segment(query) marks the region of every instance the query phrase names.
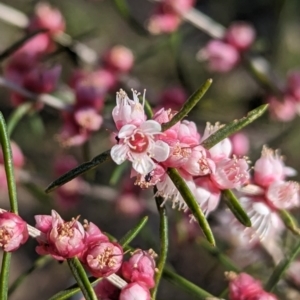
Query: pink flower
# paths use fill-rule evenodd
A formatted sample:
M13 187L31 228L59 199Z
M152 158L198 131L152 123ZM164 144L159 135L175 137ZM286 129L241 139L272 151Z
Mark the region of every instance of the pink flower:
M200 134L199 134L195 123L190 121L184 120L182 122L181 120L178 130L178 134L177 138L179 139L182 144L186 144L190 146L194 146L199 144L200 142Z
M52 7L47 3L43 2L37 4L35 8L35 14L33 17L30 21L29 27L30 31L33 31L41 29L47 29L52 34L56 34L61 32L65 30L65 22L63 17L59 10Z
M127 216L130 217L135 217L141 214L145 209L145 200L140 197L134 193L121 193L118 197L116 201L116 208L117 212Z
M117 45L110 49L104 56L104 62L106 67L111 70L114 71L125 73L129 72L132 68L134 62L134 58L133 54L131 50L123 46L119 45Z
M101 242L108 242L109 240L107 236L103 233L102 232L94 223L85 221L84 224L84 228L86 232L86 245L91 246L91 245L96 243L97 244Z
M103 122L103 119L101 115L99 115L95 109L91 107L87 107L76 110L74 113L74 118L78 125L82 128L89 131L95 131L99 130Z
M0 212L0 247L6 252L11 252L16 250L23 244L27 241L29 236L27 228L27 224L22 218L15 214L10 212Z
M226 42L238 49L238 50L243 51L247 50L252 44L255 39L255 31L252 25L245 22L236 22L231 25L227 30L225 37Z
M140 282L134 282L125 286L121 291L119 298L119 300L150 300L151 298L150 292L149 291L144 285L139 283Z
M264 187L268 186L275 181L279 181L284 180L286 176L294 176L297 172L293 169L285 166L280 155L278 151L275 151L264 146L262 150L261 156L256 162L254 166L254 181L259 185Z
M135 172L137 171L132 170L131 178L136 176L136 178L135 185L139 186L141 188L147 188L155 186L157 183L161 181L161 180L165 174L166 173L165 168L158 164L156 164L155 168L149 173L146 175L142 175Z
M171 87L164 90L160 96L159 106L160 105L162 105L164 107L174 109L179 109L187 99L188 97L187 93L186 92L183 88L175 86L173 87Z
M215 162L221 160L225 158L229 158L232 152L232 146L231 141L227 138L226 138L208 150L211 156L211 157ZM206 140L209 136L213 134L223 127L224 126L217 123L213 125L208 122L205 128L204 133L201 139L201 143Z
M149 20L148 23L147 27L151 34L156 35L164 33L169 33L173 32L177 29L181 22L179 17L174 13L163 13L159 12L152 15Z
M118 300L119 299L120 291L121 293L120 289L115 286L107 280L105 278L98 283L97 284L94 289L97 297L100 299L114 300ZM84 300L86 299L81 299Z
M290 209L296 206L299 206L299 184L296 182L291 181L283 182L279 182L274 182L268 186L266 193L266 197L269 203L273 206L278 209Z
M243 156L247 154L249 150L250 144L248 137L244 134L245 133L239 132L229 137L232 145L232 153L236 155L237 156Z
M144 284L148 288L153 288L155 285L154 279L155 271L155 266L156 266L154 258L157 256L151 248L148 252L137 249L132 255L128 262L123 262L122 267L122 274L124 278L130 282L138 282Z
M100 242L95 244L88 248L87 253L86 251L84 262L87 266L93 276L98 277L106 277L112 274L117 272L121 266L123 258L123 251L120 245L116 243L106 242Z
M240 158L234 157L231 159L224 159L216 163L216 168L215 173L211 174L211 178L218 188L223 189L227 189L238 188L244 185L249 181L250 177L249 171L249 167L248 163L245 158Z
M288 122L292 120L296 117L297 113L297 104L295 99L291 96L287 94L286 94L282 100L275 97L276 96L271 96L267 98L267 101L269 105L270 113L273 119L276 120L284 122Z
M205 47L198 52L197 57L199 60L204 61L202 60L208 61L208 67L210 71L225 73L230 71L239 63L240 59L240 54L236 48L222 41L218 40L211 40Z
M121 164L127 159L132 162L133 169L140 174L146 175L152 171L155 167L155 162L151 159L154 159L159 162L165 161L169 155L169 146L165 143L161 141L154 141L154 135L161 134L161 125L153 120L148 120L138 126L132 124L124 125L120 130L118 134L119 144L112 147L111 152L111 157L117 164Z
M170 7L176 12L179 14L183 13L191 9L195 3L195 0L164 0L165 5L166 5Z
M139 97L138 99L139 94L133 90L133 99L132 101L122 89L117 93L116 100L116 105L112 112L113 119L118 130L120 130L124 125L131 124L138 125L142 124L146 120L146 116L144 111L145 97L145 93L144 95L142 104L139 103Z
M233 272L227 272L226 276L229 281L229 296L230 300L275 300L277 299L275 295L265 292L262 287L261 283L249 275L245 273L236 274Z
M61 260L73 257L80 254L86 248L85 241L86 235L83 226L75 219L70 220L72 221L67 222L62 219L56 211L52 210L52 216L44 215L35 215L36 224L36 228L45 234L47 238L47 243L38 240L40 245L36 247L37 254L44 255L49 254L57 260Z

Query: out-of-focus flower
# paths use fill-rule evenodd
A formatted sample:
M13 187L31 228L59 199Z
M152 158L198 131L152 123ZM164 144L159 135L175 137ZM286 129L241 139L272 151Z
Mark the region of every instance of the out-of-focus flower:
M134 61L134 57L132 51L128 48L125 47L121 45L113 46L110 50L105 53L104 57L104 61L105 67L114 72L118 72L125 73L129 72L132 69Z
M225 41L236 48L237 49L241 51L243 51L247 50L251 46L255 39L256 34L254 29L252 25L248 23L244 22L236 22L232 24L231 24L229 28L227 30L225 36Z
M94 289L97 297L100 299L118 300L119 299L120 291L121 293L120 289L115 286L107 280L104 278L98 283L97 284ZM86 299L81 299L84 300Z
M35 8L35 12L33 17L31 19L29 25L29 30L32 31L43 29L49 30L49 33L53 34L57 34L61 32L65 31L65 22L63 17L61 13L58 9L51 7L48 3L44 2L39 2Z
M232 145L232 153L237 156L244 156L248 153L250 145L250 143L248 138L248 136L241 132L239 132L229 137Z
M186 92L183 88L174 86L175 87L170 87L164 90L160 96L159 102L158 105L164 107L168 109L169 108L173 109L178 110L188 98L188 96Z
M133 253L131 258L127 262L123 262L122 267L122 274L124 278L130 282L140 282L148 288L153 288L155 285L154 279L155 269L156 264L154 258L157 256L151 248L149 251L145 251L138 249Z
M52 215L35 215L36 224L36 228L46 235L47 242L42 241L36 238L40 245L36 247L37 254L44 255L50 254L54 258L58 260L62 260L73 257L78 255L85 250L86 246L85 241L86 236L84 228L76 219L72 219L72 220L68 222L64 221L56 211L52 210Z
M149 290L142 284L138 282L134 282L125 286L121 291L119 298L119 300L150 300L151 298L151 296Z
M240 59L240 55L238 51L235 47L224 42L220 40L211 40L205 47L198 52L197 56L198 60L203 61L207 61L209 70L215 72L225 73L230 71L239 63Z
M297 113L297 104L295 100L292 96L288 95L284 95L284 97L282 100L277 98L274 96L269 96L266 101L269 105L270 113L272 118L276 120L284 122L288 122L292 120L296 117Z
M83 261L86 265L93 276L98 277L106 277L112 274L117 272L120 268L122 264L123 256L123 251L120 245L116 243L112 243L108 241L106 242L100 242L95 244L88 248L83 259Z
M233 272L226 272L226 276L229 281L229 296L230 300L239 300L243 299L248 300L276 300L276 296L270 293L264 291L260 282L256 280L248 274L244 273L237 274Z
M13 213L9 212L0 212L0 247L6 252L11 252L16 250L23 244L27 241L29 236L27 227L27 223L19 216Z

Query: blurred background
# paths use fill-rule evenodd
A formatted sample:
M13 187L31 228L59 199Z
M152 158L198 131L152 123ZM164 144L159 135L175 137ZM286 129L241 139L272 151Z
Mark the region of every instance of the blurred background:
M64 172L110 148L112 144L111 134L115 129L110 115L115 103L115 91L122 88L130 94L131 87L142 93L146 88L146 99L155 107L161 107L166 89L175 88L175 99L181 92L186 100L207 78L213 78L213 85L189 116L189 120L196 122L199 132L203 132L206 122L217 122L226 123L243 116L250 110L266 102L269 91L253 77L247 66L241 64L225 74L209 71L205 62L195 59L198 53L212 37L184 21L177 31L169 34L153 35L146 29L146 25L155 8L156 2L144 0L127 0L130 17L126 17L118 5L124 1L102 0L47 1L60 10L65 19L66 33L94 50L97 56L98 65L106 51L116 45L122 45L130 49L134 56L134 63L131 71L121 75L114 89L105 95L105 106L102 114L104 121L101 130L93 134L87 143L78 147L62 147L56 138L63 124L62 114L52 107L46 105L43 110L30 111L13 130L12 138L19 146L24 154L25 164L20 172L18 191L20 213L28 223L34 224L34 214L49 214L54 207L66 220L77 215L95 223L104 231L120 238L138 222L142 216L149 215L148 225L132 243L133 247L146 249L151 248L158 252L158 217L152 192L138 190L129 178L130 170L126 165L120 178L112 179L115 168L114 162L108 162L82 177L82 191L64 202L56 191L47 195L42 191L59 175L53 166L60 159L66 162L65 154L70 160ZM271 68L272 77L279 87L285 84L287 73L300 67L300 2L296 0L257 0L253 1L239 0L199 0L194 7L225 27L236 21L246 21L254 26L257 36L250 52L252 57L264 57ZM224 276L225 266L202 245L201 231L178 212L168 207L171 237L169 263L178 273L214 294L219 294L227 285ZM286 158L286 164L300 171L299 148L300 117L296 117L287 123L274 120L268 113L242 131L249 139L248 157L253 161L257 159L264 144L281 151ZM65 263L60 264L55 260L34 271L9 298L13 300L45 299L72 284L69 270ZM57 88L52 93L56 98L69 99L66 85L75 69L91 70L96 67L81 62L74 53L63 47L58 47L59 51L54 51L42 61L48 66L61 65L62 71ZM12 264L11 283L39 257L34 250L36 243L31 240L13 255ZM0 53L26 35L26 30L3 20L0 5ZM268 277L274 262L264 249L258 249L251 265L245 266L260 278ZM158 299L195 299L163 279ZM38 1L11 0L0 2L31 17ZM7 120L15 110L10 99L10 91L2 85L0 89L0 109ZM228 243L222 239L222 230L219 234L218 245L239 265L240 259ZM288 291L279 299L299 299L295 288L285 287ZM2 208L9 208L7 192L4 187L1 191L0 203ZM211 214L210 219L212 226L218 226L218 214ZM5 58L1 65L3 77L9 59ZM290 241L287 237L287 247Z

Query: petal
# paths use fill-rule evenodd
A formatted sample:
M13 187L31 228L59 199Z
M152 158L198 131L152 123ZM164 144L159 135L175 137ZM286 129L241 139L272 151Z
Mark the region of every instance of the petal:
M133 155L132 167L140 174L142 175L146 175L150 172L155 168L155 164L153 160L147 155Z
M137 127L135 125L131 124L126 124L128 125L124 125L120 130L118 134L118 136L120 139L125 138L133 134L133 132Z
M153 120L148 120L146 121L140 125L140 128L144 133L153 134L161 132L161 125L157 122Z
M119 165L125 161L127 156L128 151L129 151L127 146L122 144L120 145L116 145L112 147L110 154L114 162Z
M160 162L164 161L168 158L170 153L170 149L169 145L162 141L156 141L153 150L153 158Z

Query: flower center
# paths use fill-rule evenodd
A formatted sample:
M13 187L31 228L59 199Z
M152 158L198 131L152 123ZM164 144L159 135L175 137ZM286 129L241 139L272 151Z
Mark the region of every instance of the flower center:
M107 247L103 252L96 257L97 261L98 259L99 268L102 269L106 267L113 267L115 266L117 261L116 260L114 257L113 253L113 249L111 247Z
M11 239L11 235L7 229L8 228L2 227L0 227L0 247L4 247L9 241Z
M128 142L129 146L130 147L132 152L141 153L146 151L147 150L149 145L149 141L148 137L141 132L137 132L131 136Z

